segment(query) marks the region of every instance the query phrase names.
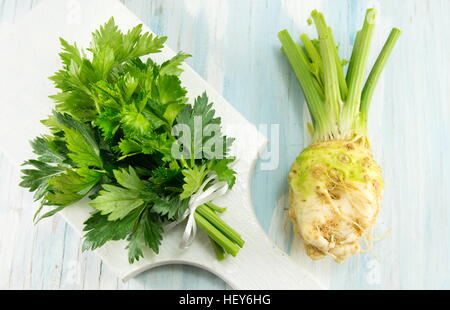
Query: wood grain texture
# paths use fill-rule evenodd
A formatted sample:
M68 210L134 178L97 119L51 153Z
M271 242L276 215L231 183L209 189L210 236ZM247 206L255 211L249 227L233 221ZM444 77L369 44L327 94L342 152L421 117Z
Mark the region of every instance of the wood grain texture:
M449 0L364 1L304 0L151 0L122 1L157 34L169 36L168 44L175 50L183 50L195 56L187 62L248 119L255 124L280 124L279 167L272 171L256 170L252 194L257 216L263 226L280 247L291 251L293 257L318 276L333 289L423 289L450 288L450 209L446 197L450 184L447 154L450 149L449 123L450 67L450 21L447 16L450 8ZM304 99L294 78L279 50L276 34L283 27L296 34L306 31L313 34L313 29L307 26L306 19L312 8L323 9L341 47L341 54L348 57L356 31L361 25L365 9L370 6L380 9L381 19L376 31L372 62L392 26L400 27L404 33L387 67L375 96L370 117L370 132L375 156L383 168L386 188L377 231L380 235L392 228L392 233L377 244L371 253L358 256L339 266L329 261L311 262L305 256L298 240L294 238L292 246L290 228L285 218L287 182L286 177L291 164L306 143ZM0 288L129 289L187 289L226 288L225 282L206 272L189 266L165 266L145 273L125 284L117 280L93 253L81 253L79 237L58 216L33 227L31 220L34 211L31 196L17 187L20 173L0 154ZM40 1L22 0L2 0L0 4L0 25L11 24L20 19Z

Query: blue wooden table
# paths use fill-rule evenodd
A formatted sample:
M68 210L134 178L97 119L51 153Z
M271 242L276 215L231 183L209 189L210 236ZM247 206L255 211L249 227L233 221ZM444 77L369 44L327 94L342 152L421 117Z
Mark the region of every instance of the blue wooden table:
M450 148L450 18L450 0L367 1L357 0L183 0L131 0L122 2L158 34L169 36L168 43L173 49L185 51L195 56L187 62L246 117L255 124L268 124L267 137L276 136L277 130L271 124L279 125L279 144L274 142L268 147L274 159L278 153L278 164L274 170L261 170L267 160L262 159L256 170L252 195L257 216L264 228L280 247L292 252L292 256L333 289L450 289L450 206L446 195L450 189L450 167L448 159ZM369 253L357 256L338 266L331 261L311 262L306 258L297 239L292 240L290 225L286 220L287 175L291 164L307 143L305 127L306 115L303 96L294 77L280 52L276 34L286 27L292 34L315 33L305 22L311 10L316 8L323 11L335 32L336 41L340 42L342 56L349 56L356 31L360 28L366 8L375 6L381 15L371 58L372 63L391 27L398 26L404 32L381 81L374 100L370 121L370 134L375 156L383 168L386 186L377 233L391 232ZM224 289L228 286L210 273L188 266L166 266L149 271L126 283L122 283L104 267L93 253L81 253L80 238L58 216L34 226L31 219L34 211L31 196L17 186L21 174L0 153L0 288L96 289ZM40 0L0 0L0 27L7 27L24 17Z

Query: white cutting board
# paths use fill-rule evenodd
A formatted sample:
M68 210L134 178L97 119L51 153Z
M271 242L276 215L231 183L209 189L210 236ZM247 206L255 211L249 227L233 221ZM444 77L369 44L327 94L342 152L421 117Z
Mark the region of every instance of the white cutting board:
M182 251L178 247L184 225L166 233L159 255L155 255L148 251L145 258L130 266L128 262L125 242L110 242L96 251L107 266L121 279L127 280L146 270L157 266L169 264L190 264L207 270L217 275L235 289L318 289L323 288L313 276L295 262L285 253L277 248L267 236L256 219L252 206L250 191L251 176L260 150L266 145L266 138L228 103L205 81L186 64L182 79L191 99L206 91L216 110L225 125L225 132L236 139L234 152L239 159L235 167L238 173L238 181L232 191L216 202L229 208L223 217L228 223L239 231L247 243L235 258L229 257L221 263L217 261L205 234L198 233L195 241L189 249ZM61 66L58 54L60 50L58 37L62 37L71 42L77 42L79 47L88 47L92 32L113 16L122 30L127 30L142 22L118 1L104 0L47 0L35 8L30 15L13 26L0 30L0 148L17 166L33 155L28 141L45 132L45 128L38 122L49 114L54 104L48 97L56 91L48 78ZM59 213L75 230L82 234L83 223L92 211L85 200ZM174 52L167 47L162 52L151 57L157 61L162 61L174 56ZM145 27L144 31L151 31Z

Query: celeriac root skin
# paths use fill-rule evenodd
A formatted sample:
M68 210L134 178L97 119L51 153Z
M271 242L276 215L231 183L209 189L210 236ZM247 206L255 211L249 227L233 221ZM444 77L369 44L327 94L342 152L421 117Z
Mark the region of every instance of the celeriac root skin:
M303 151L291 169L289 176L289 216L293 222L296 232L303 240L307 255L313 259L319 259L330 255L336 262L341 263L349 257L362 251L360 243L362 239L370 246L370 233L380 209L381 196L383 188L383 182L380 168L375 162L369 149L367 139L363 137L357 140L333 140L314 144Z

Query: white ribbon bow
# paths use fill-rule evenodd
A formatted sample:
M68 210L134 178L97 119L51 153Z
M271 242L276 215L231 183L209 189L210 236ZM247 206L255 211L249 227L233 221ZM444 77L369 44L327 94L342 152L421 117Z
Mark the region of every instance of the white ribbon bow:
M200 206L204 204L212 201L222 196L229 190L228 183L223 181L219 182L216 174L211 173L206 180L205 180L196 193L192 195L189 201L189 207L183 215L179 220L170 224L166 227L168 231L173 228L188 218L186 226L182 239L180 243L180 248L185 249L189 247L193 242L195 238L197 227L195 220L195 215L196 209ZM212 180L216 182L205 190L205 188Z

